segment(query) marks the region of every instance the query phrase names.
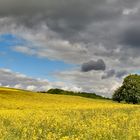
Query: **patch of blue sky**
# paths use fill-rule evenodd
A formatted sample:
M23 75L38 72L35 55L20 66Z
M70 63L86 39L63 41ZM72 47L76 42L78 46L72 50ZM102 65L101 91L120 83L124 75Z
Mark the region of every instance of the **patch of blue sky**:
M27 43L27 41L14 35L10 34L1 34L0 37L0 47L4 47L2 46L6 47L10 46L23 45L26 43Z
M76 66L72 64L68 64L62 61L52 60L51 60L47 58L39 58L35 56L32 56L17 52L13 50L13 47L16 46L20 45L21 46L29 42L27 42L21 38L15 36L11 34L2 34L4 35L0 35L0 67L3 68L11 69L12 71L19 72L32 77L38 78L47 79L51 81L55 81L54 77L52 76L54 72L58 71L62 71L74 68Z

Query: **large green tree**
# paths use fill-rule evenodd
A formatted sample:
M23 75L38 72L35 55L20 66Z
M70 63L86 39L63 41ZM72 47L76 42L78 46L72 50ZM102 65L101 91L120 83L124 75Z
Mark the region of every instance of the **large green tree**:
M140 75L134 74L132 75L130 75L125 78L121 87L118 88L114 93L112 97L113 99L114 100L119 102L124 101L128 103L132 103L135 104L140 102Z

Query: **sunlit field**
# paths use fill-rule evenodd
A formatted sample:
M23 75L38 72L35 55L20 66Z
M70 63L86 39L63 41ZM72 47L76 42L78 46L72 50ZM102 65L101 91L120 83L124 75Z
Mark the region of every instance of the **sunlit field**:
M3 140L140 140L140 105L120 104L107 100L102 100L92 99L74 96L62 95L56 95L36 93L11 89L0 88L0 139Z

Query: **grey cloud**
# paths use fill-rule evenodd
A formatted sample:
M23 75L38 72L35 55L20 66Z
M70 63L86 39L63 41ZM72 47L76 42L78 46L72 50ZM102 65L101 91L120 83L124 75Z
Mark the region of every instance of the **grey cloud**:
M29 55L35 55L39 57L44 58L48 57L49 59L56 60L64 60L62 61L70 63L74 63L76 64L80 62L80 63L88 58L87 54L86 49L79 44L71 44L70 42L62 40L50 40L52 41L48 41L47 46L48 44L48 47L44 47L40 46L39 47L27 46L16 46L12 49L15 51L28 54Z
M97 70L95 71L101 70L105 70L106 68L106 66L103 60L101 59L96 60L98 61L94 61L92 60L88 62L82 64L81 71L83 72L87 72L93 70Z
M29 87L33 87L31 88L35 90L40 90L45 87L47 88L48 85L49 87L49 82L44 80L45 81L29 77L20 73L17 73L12 71L8 69L0 69L0 82L1 86L5 86L14 87L25 89L32 89Z
M0 72L0 86L6 87L10 87L14 88L30 90L35 91L46 91L51 88L57 88L69 90L76 91L81 91L82 88L80 87L78 87L72 84L69 84L65 82L58 81L52 82L47 81L49 80L43 79L38 79L26 76L26 75L16 72L14 72L9 69L2 69L1 67Z
M115 77L110 78L112 79L102 79L100 78L102 74L101 72L97 71L90 71L86 73L80 72L77 70L72 70L70 71L66 71L58 72L54 74L57 78L63 80L64 82L73 84L73 85L78 87L82 87L82 91L91 92L92 92L106 96L111 97L111 96L113 92L117 87L121 85L122 81L123 80Z
M125 70L120 70L122 71L118 71L116 74L116 77L120 78L128 74L129 73Z
M127 46L134 47L140 47L140 26L136 25L132 25L132 26L126 28L128 29L125 29L121 37L121 43Z
M106 79L114 76L115 75L115 71L116 70L112 69L108 71L102 76L102 79Z
M39 29L42 23L52 30L58 33L61 37L70 41L78 41L87 40L87 42L90 40L98 43L102 42L106 44L109 40L107 39L112 40L112 31L114 35L114 27L117 28L117 27L115 23L119 23L122 18L122 13L125 7L126 8L133 8L138 2L138 0L116 0L112 1L108 0L73 0L69 1L63 0L39 0L41 1L33 0L24 1L22 0L10 0L12 1L6 0L1 0L0 3L0 16L1 18L6 17L13 18L13 22L15 22L14 28L16 28L21 25L31 29L35 27L34 31L35 30ZM90 27L89 31L87 31L87 29L92 23L94 27ZM9 22L8 21L7 26L9 26ZM86 35L86 32L88 32L88 35ZM89 33L92 32L91 34Z
M69 1L63 0L39 0L41 1L34 0L22 1L24 0L18 1L20 0L10 0L12 1L6 0L1 0L0 3L1 9L0 7L0 12L2 16L9 16L7 15L16 16L23 15L23 17L33 15L40 15L40 18L43 14L44 15L47 17L58 19L58 18L66 20L65 19L69 20L72 19L78 22L78 19L80 19L84 22L83 18L88 20L94 17L97 19L104 19L108 17L110 17L112 18L115 13L116 15L116 11L112 9L110 10L108 10L108 6L113 7L115 7L115 5L111 4L105 0L99 0L101 1L95 0L86 0L88 1L80 0L73 0Z
M116 70L112 69L107 71L90 71L85 73L81 72L80 73L78 69L72 69L74 70L67 71L63 71L54 73L54 76L58 78L59 80L63 80L66 84L72 84L74 86L78 87L82 87L82 91L90 92L94 92L98 94L106 96L111 97L111 96L116 89L122 84L123 80L121 77L118 78L117 75L118 77L118 73L122 73L120 76L124 76L127 74L123 74L125 73L125 70ZM100 78L106 73L110 73L108 75L110 74L110 76L108 79L107 77L104 79Z
M74 39L73 35L75 34L75 37L81 30L85 30L88 25L93 22L103 21L114 20L120 17L122 13L124 7L133 7L134 4L137 3L137 0L133 0L133 2L129 0L125 0L121 1L122 0L112 2L108 0L76 0L67 1L65 0L39 0L41 1L33 0L19 0L1 0L0 3L0 16L3 17L12 17L14 18L17 25L21 24L30 28L36 27L38 25L43 22L45 24L51 29L57 32L63 37L70 37Z
M112 78L113 76L117 78L121 78L129 73L125 70L122 70L116 71L113 69L106 71L102 76L101 78L104 79Z

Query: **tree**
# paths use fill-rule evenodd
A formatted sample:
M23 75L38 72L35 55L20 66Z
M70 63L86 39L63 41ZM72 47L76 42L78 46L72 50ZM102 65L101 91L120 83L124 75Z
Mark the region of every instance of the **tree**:
M124 97L122 89L123 91L123 89L124 88L120 87L116 90L115 91L112 98L113 98L114 101L118 101L120 103L122 100L123 102Z
M117 89L114 93L112 97L113 99L114 100L119 102L124 101L128 103L132 103L135 104L140 102L140 75L134 74L135 75L130 75L125 78L123 82L123 85Z

